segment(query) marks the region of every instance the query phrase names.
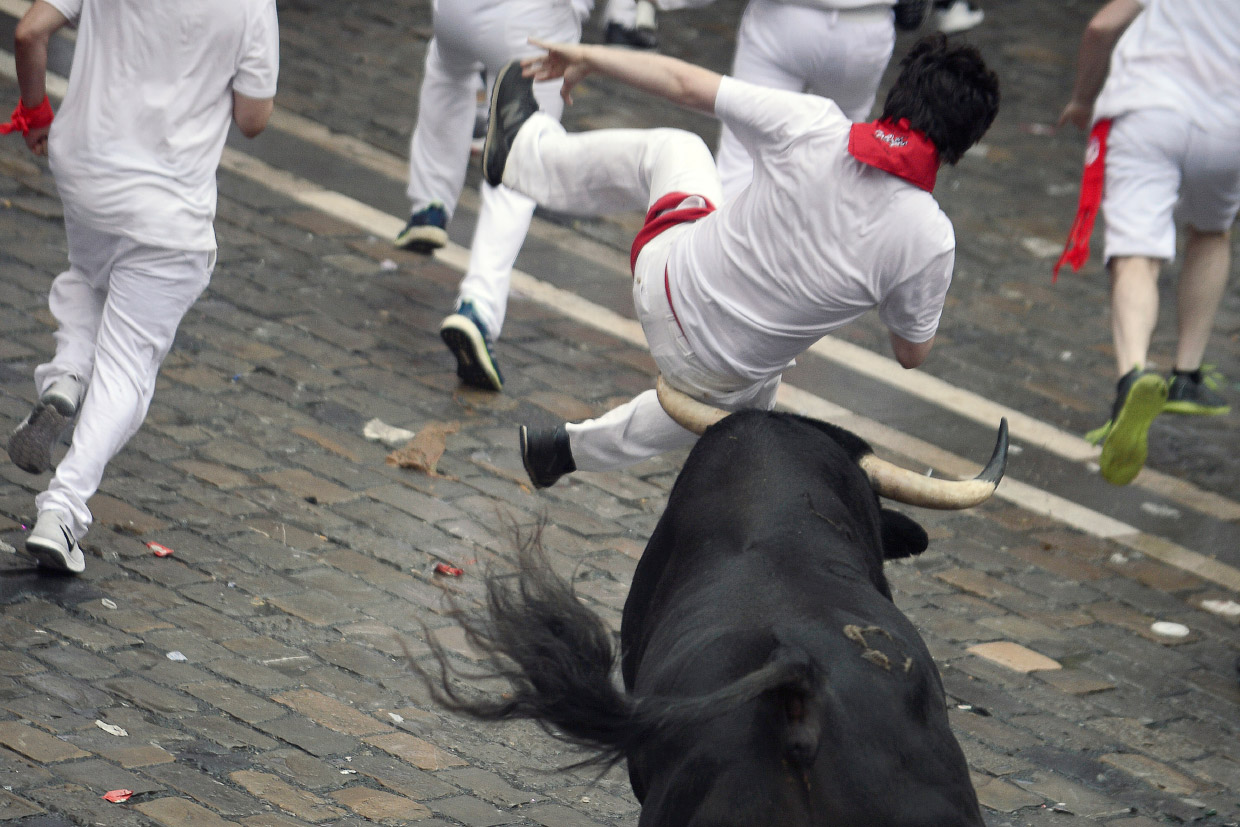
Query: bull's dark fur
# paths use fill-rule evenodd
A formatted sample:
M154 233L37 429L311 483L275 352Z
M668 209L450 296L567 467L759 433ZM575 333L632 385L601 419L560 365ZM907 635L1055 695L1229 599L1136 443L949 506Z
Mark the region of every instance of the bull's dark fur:
M621 631L623 691L612 678L618 656L609 630L548 567L532 542L522 551L518 575L489 580L489 616L465 621L473 643L493 656L493 665L513 686L505 698L474 700L461 695L445 673L435 689L451 708L487 719L531 717L558 737L596 750L591 762L627 759L633 788L643 806L640 827L802 827L832 825L934 827L983 824L962 753L949 728L941 683L932 659L911 623L893 606L882 560L924 551L927 535L913 520L881 507L855 460L869 449L861 439L836 427L788 414L749 412L731 415L705 433L686 462L634 576Z

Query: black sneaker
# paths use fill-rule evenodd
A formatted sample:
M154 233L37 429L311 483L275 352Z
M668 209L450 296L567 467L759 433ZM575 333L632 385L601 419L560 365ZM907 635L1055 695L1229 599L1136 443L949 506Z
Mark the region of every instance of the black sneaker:
M569 437L564 424L556 426L543 428L520 425L519 430L520 450L524 467L535 489L548 488L566 474L577 470L571 452Z
M434 202L424 208L412 213L405 227L394 240L394 245L400 248L422 253L429 253L446 245L448 238L445 228L447 221L446 211L441 203Z
M1230 411L1230 406L1216 390L1218 382L1214 375L1204 375L1201 368L1191 372L1174 371L1170 381L1167 400L1162 410L1171 413L1197 415L1227 415Z
M608 22L604 30L604 44L642 50L655 50L658 46L658 39L657 32L651 28L638 27L628 28L617 22Z
M492 351L490 336L485 325L478 316L471 301L463 301L455 313L447 317L441 324L440 335L457 360L457 375L465 384L485 390L501 391L503 384L503 378Z
M920 28L929 10L929 0L897 0L893 8L895 27L903 31L914 31Z
M85 389L84 383L77 376L64 376L54 382L42 396L22 423L18 425L10 437L7 447L8 454L16 466L29 473L40 474L52 468L52 451L64 433L72 424Z
M1135 368L1119 380L1111 418L1103 438L1103 447L1099 462L1102 476L1114 485L1126 485L1139 473L1144 464L1148 450L1147 438L1150 425L1162 410L1167 398L1168 388L1166 380L1155 372Z
M540 108L533 93L533 79L522 77L522 68L519 60L514 60L502 67L495 79L490 104L490 118L482 154L482 169L485 180L493 186L500 186L509 151L521 126Z

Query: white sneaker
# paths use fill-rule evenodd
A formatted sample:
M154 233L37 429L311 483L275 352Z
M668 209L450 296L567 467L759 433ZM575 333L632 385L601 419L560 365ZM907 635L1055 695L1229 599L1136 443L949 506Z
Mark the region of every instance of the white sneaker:
M52 405L58 412L67 417L75 416L87 386L77 376L71 375L65 375L54 381L40 397L40 403Z
M938 7L934 13L935 23L939 31L945 34L953 34L969 30L980 24L984 18L984 12L967 0L955 0L948 7Z
M39 566L81 574L85 568L85 560L80 546L60 511L47 510L40 513L34 527L26 538L26 550L38 560Z

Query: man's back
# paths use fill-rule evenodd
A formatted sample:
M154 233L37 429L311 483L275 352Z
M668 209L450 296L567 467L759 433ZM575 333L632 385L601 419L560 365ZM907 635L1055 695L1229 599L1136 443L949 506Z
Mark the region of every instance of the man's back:
M79 29L69 89L50 134L50 158L66 207L87 224L113 226L145 243L182 249L208 249L215 244L209 228L215 205L214 177L232 113L234 90L253 98L274 96L278 61L278 37L274 0L180 0L174 3L151 3L138 0L48 0Z

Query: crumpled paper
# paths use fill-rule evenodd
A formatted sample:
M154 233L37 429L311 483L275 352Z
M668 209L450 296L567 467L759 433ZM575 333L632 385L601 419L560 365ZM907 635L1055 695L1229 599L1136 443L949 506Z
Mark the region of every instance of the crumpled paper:
M438 477L437 464L445 451L447 435L455 433L459 430L459 422L454 421L449 423L433 422L427 424L401 447L387 456L386 460L387 464L422 471L433 477Z
M374 418L367 422L363 429L363 436L369 440L382 442L390 447L396 448L403 445L415 436L414 432L404 429L389 425L378 418Z

